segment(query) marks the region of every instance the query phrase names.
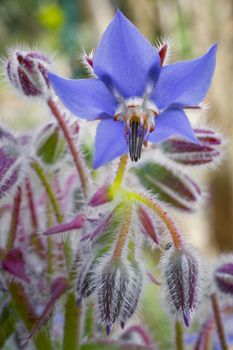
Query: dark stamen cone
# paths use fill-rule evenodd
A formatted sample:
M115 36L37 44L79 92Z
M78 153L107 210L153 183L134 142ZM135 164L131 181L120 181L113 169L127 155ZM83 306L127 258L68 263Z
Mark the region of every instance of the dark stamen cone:
M143 143L145 137L146 131L144 128L145 127L140 126L139 121L137 121L133 120L131 123L131 128L129 132L129 151L131 160L136 162L137 161L139 160L141 156L141 152Z

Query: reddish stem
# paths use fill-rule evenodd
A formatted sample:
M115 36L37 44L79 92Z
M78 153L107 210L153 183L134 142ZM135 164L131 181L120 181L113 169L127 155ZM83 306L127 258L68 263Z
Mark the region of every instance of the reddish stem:
M52 98L49 98L47 102L50 109L57 121L63 133L68 145L71 154L80 179L83 191L84 196L87 197L88 184L88 180L87 173L85 170L84 163L80 153L74 144L72 136L69 130L61 112L56 104Z

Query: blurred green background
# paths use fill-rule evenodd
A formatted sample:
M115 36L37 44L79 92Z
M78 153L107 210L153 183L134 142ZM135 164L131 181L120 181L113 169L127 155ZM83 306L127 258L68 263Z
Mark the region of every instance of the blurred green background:
M220 252L233 250L233 115L233 0L121 0L60 0L54 1L16 0L0 0L0 55L5 57L8 47L21 45L32 46L53 56L57 73L72 77L80 77L85 75L78 58L79 54L84 47L87 52L96 46L101 35L118 7L153 43L157 37L169 37L173 43L173 50L172 61L192 58L206 52L212 43L219 42L217 67L212 87L207 99L210 103L210 110L203 112L196 112L192 119L199 125L200 119L206 125L214 126L222 132L226 141L226 152L223 160L218 168L205 173L201 180L209 192L204 205L199 213L182 220L183 231L187 231L190 241L201 249L209 257L214 256ZM43 122L48 115L38 102L18 98L12 94L9 86L3 82L0 86L0 121L16 129L30 128ZM151 285L146 291L140 317L144 317L151 330L166 350L171 338L167 319L163 315L158 287ZM154 257L148 255L151 266L155 266Z

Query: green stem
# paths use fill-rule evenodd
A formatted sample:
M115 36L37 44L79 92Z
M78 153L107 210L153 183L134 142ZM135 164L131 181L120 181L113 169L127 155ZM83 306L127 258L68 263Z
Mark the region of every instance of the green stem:
M13 208L12 212L10 229L9 231L8 238L6 246L6 250L8 251L14 247L14 243L16 238L17 229L19 221L19 217L21 201L22 197L22 191L20 187L18 187L14 198Z
M181 322L177 320L175 324L175 328L176 344L176 350L182 350L184 349L183 342L183 331Z
M228 350L228 346L226 340L226 338L223 325L222 322L222 320L217 297L215 293L214 292L211 296L211 299L214 316L217 330L218 335L221 347L222 350Z
M63 350L79 350L80 348L80 332L81 312L81 308L77 307L75 295L74 293L69 293L67 297L67 299L65 309L65 324L64 331L63 346Z
M31 166L38 176L42 183L47 193L48 197L50 201L56 217L58 222L58 223L62 223L63 219L63 216L60 207L59 203L53 191L52 187L47 178L45 174L43 169L37 161L33 160L31 163Z

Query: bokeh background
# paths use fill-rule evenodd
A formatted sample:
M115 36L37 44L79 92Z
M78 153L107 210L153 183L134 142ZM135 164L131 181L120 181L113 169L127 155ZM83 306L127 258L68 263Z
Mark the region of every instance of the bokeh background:
M197 111L191 117L196 125L207 125L214 126L223 133L226 146L225 156L218 168L205 171L199 179L208 192L203 205L197 214L190 216L182 217L177 214L183 229L187 234L190 241L201 249L211 264L211 259L221 252L233 250L233 115L233 0L227 0L111 0L17 0L0 0L0 55L5 57L8 47L22 45L37 47L41 51L51 54L54 59L57 73L73 77L80 77L86 75L78 58L83 47L87 52L96 46L101 35L118 7L153 43L157 37L168 37L173 41L171 61L193 58L204 53L215 42L219 43L216 71L211 89L206 100L210 103L210 109L206 111ZM39 102L20 98L14 95L4 79L0 85L0 121L17 130L22 129L32 129L45 122L48 115ZM167 349L171 338L168 323L163 311L156 287L152 286L145 291L145 296L139 317L145 318L148 325L163 347ZM150 264L154 264L153 260L149 255Z

